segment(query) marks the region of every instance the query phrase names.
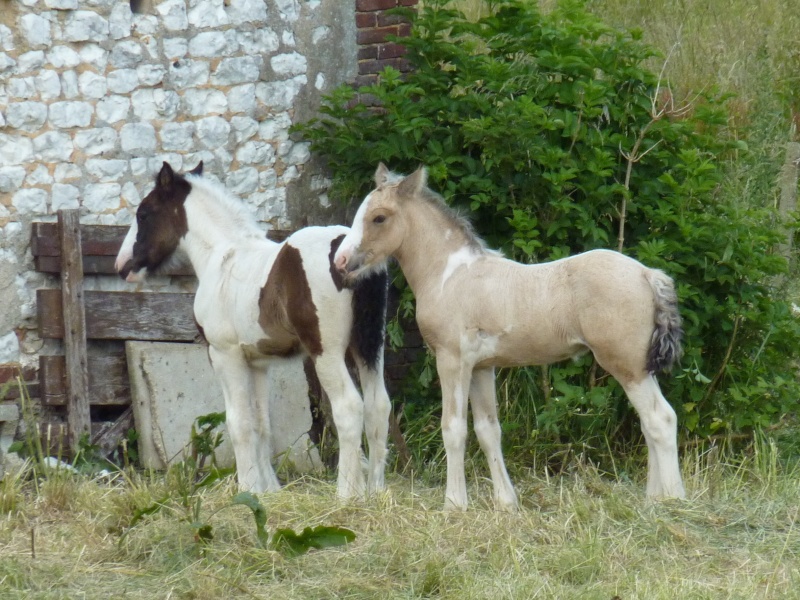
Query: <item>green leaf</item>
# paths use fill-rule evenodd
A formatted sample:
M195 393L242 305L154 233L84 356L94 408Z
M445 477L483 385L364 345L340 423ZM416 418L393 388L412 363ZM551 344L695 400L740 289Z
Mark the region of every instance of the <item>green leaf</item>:
M268 546L269 536L265 528L267 518L266 511L255 495L250 492L241 492L232 499L232 505L243 505L249 508L253 514L256 527L256 532L259 543L263 548Z
M349 529L331 526L318 526L313 528L307 527L299 535L290 529L280 529L275 532L271 544L274 549L291 556L301 555L313 548L320 549L344 545L356 539L356 534Z

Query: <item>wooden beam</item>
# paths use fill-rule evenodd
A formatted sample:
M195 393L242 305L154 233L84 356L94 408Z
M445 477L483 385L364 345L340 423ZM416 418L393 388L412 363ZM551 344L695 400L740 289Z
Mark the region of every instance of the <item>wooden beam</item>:
M76 453L81 436L91 434L91 424L89 400L88 367L86 337L86 318L84 308L84 301L81 232L79 220L79 209L71 209L58 211L59 238L62 260L61 282L62 310L64 329L68 417L68 425L71 438L71 450Z
M129 405L131 401L130 388L126 359L124 351L100 354L88 353L89 391L89 406L122 406ZM66 385L66 363L64 355L39 355L39 398L44 406L63 406L67 404Z
M194 341L199 332L194 321L193 312L194 293L122 292L85 291L84 297L86 320L86 335L88 339L109 339L155 341ZM37 316L40 338L62 339L65 335L63 314L60 302L60 290L38 289L37 294Z

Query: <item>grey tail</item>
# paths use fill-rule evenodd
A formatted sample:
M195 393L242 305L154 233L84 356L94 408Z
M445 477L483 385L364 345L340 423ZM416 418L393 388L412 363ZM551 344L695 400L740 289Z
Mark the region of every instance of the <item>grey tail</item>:
M669 371L682 355L681 341L683 336L683 331L678 307L677 296L672 279L659 270L652 270L649 274L648 278L654 294L655 310L654 328L647 360L647 370L652 373Z
M353 308L353 324L351 336L351 345L361 357L368 368L374 371L378 368L379 360L382 355L385 337L388 285L388 271L384 268L365 275L357 280L352 286L353 296L352 304Z

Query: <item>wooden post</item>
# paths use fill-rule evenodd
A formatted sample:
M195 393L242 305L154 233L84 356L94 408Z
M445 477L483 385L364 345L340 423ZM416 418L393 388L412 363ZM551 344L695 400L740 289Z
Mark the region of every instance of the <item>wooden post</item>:
M78 208L58 211L59 238L62 263L61 269L62 305L64 324L64 343L65 347L68 423L72 453L78 452L80 437L85 434L91 435L91 423L89 401L88 368L83 281L82 247Z
M782 222L785 224L791 214L797 209L798 168L800 165L800 142L788 142L786 148L785 160L780 175L780 201L779 212ZM793 239L794 231L784 226L786 234L786 242L780 246L780 251L786 258L791 268L793 264Z

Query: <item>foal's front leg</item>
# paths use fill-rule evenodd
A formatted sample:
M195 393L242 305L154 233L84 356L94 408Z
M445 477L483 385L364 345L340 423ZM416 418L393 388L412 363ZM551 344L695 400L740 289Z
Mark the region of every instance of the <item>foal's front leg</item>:
M442 434L447 457L447 482L444 509L466 510L468 503L464 466L467 432L467 419L468 395L472 368L462 363L460 356L447 354L437 350L437 369L441 384L443 404L442 417Z
M238 348L232 351L222 351L210 345L209 355L216 375L221 385L225 402L226 414L226 424L235 455L238 482L241 490L255 492L276 491L281 488L270 463L272 452L269 446L269 438L265 438L262 430L263 422L262 417L258 414L259 406L255 399L255 390L252 371L241 352Z

